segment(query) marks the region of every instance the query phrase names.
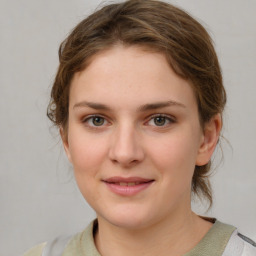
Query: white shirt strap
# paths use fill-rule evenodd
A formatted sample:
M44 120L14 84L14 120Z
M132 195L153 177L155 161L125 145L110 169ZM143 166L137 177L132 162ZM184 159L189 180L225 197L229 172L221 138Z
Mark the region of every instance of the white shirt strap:
M64 250L66 246L70 240L72 236L64 237L59 237L47 243L43 250L42 255L43 256L60 256L62 255Z
M251 240L246 237L242 236L244 235L239 234L237 230L235 230L232 234L228 243L226 247L222 256L256 256L256 250L255 243Z

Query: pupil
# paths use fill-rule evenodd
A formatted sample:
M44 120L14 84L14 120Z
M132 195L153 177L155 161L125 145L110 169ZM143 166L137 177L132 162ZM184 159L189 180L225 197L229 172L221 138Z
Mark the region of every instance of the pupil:
M165 123L165 117L156 117L154 120L155 124L158 126L163 126Z
M94 117L93 119L93 123L95 126L99 126L103 125L104 121L103 118L99 117Z

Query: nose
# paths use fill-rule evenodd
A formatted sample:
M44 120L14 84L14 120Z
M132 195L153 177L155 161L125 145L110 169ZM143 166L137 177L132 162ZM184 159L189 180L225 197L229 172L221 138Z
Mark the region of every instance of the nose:
M112 134L109 152L109 157L111 161L122 166L127 168L132 166L140 162L144 159L144 155L145 155L141 141L142 139L141 137L136 130L132 125L127 125L123 124L123 125L115 129L117 130Z

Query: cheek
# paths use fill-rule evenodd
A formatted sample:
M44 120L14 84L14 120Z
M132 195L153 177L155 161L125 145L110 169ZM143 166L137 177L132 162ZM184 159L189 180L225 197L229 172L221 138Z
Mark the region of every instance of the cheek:
M74 174L78 187L81 193L88 203L92 205L95 201L99 200L100 196L97 190L98 181L100 180L100 171L105 161L106 153L106 146L101 140L101 144L96 142L100 142L91 137L82 135L78 133L73 133L69 142L69 148L73 166Z
M106 154L106 144L102 140L96 139L91 136L79 136L80 133L73 132L70 137L69 144L70 155L71 157L74 170L76 176L93 176L97 175L97 170L99 170L101 165L105 158Z
M184 133L180 132L166 137L156 143L157 142L152 142L149 144L154 145L153 149L152 146L150 150L151 159L163 177L167 176L173 180L178 181L181 183L185 182L190 183L194 171L196 160L197 153L198 149L198 145L197 141L194 136L190 133Z
M173 207L177 204L184 202L190 202L191 192L191 187L192 177L194 172L196 157L196 153L195 141L191 141L191 136L186 136L183 134L176 134L176 136L172 137L171 136L167 139L157 144L151 152L151 156L152 163L158 171L159 175L159 180L162 185L162 190L158 192L161 193L161 198L165 198L166 201L169 202L166 207L168 208Z

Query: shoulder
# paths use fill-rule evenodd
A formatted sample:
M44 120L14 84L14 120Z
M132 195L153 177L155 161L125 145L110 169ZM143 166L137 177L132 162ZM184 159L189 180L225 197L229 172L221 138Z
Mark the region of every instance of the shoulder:
M76 235L64 236L60 236L52 240L34 247L24 254L23 256L38 256L61 255L65 256L78 255L84 255L84 251L88 255L100 256L97 250L94 243L93 235L94 229L98 222L94 221L83 231L75 234Z
M41 256L44 248L46 244L46 242L35 246L28 251L23 254L23 256Z
M231 225L223 223L215 219L211 220L214 224L205 236L199 243L190 253L185 255L188 256L211 255L218 256L249 256L256 256L256 244L254 241L240 233L237 228Z

